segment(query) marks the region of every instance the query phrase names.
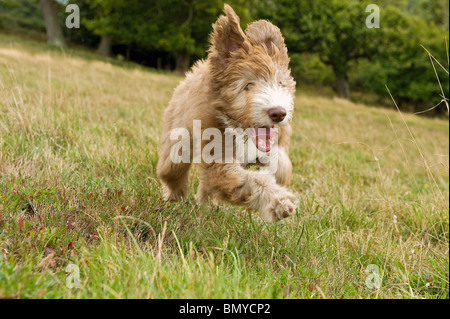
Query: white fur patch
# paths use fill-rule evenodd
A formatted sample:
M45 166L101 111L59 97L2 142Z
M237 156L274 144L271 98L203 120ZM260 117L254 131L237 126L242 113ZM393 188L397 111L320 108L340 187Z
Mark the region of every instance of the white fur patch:
M282 126L288 124L292 119L293 109L294 105L294 101L292 96L287 89L282 87L283 86L274 85L270 83L266 83L266 84L258 88L259 92L255 96L253 100L252 116L252 120L259 125L262 126L266 125L269 126L276 124ZM274 107L283 107L286 111L286 116L284 120L278 123L274 123L269 117L267 113L268 110Z

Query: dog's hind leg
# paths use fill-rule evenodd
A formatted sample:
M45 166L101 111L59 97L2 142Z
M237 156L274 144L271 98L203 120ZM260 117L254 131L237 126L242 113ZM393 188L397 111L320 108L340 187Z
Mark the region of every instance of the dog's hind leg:
M189 169L191 160L177 163L171 156L171 149L177 141L170 140L169 132L163 135L163 140L161 146L157 168L157 174L163 186L163 197L167 200L178 200L186 197L189 189Z
M204 167L199 166L200 171L199 182L198 188L195 197L196 202L200 204L205 204L209 202L216 203L215 198L211 197L212 193L210 192L209 187L210 184L208 179L209 177L207 171L205 171Z

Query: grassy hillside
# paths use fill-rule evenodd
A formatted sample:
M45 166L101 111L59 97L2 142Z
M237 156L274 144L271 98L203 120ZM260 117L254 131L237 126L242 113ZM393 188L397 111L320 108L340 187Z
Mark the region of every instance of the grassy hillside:
M101 60L87 52L51 50L41 44L0 35L0 297L25 298L142 298L448 298L449 190L449 125L446 121L403 114L394 111L354 104L344 100L303 93L300 86L296 100L291 153L294 169L292 189L299 195L300 205L294 217L275 224L267 224L243 209L229 206L196 206L192 201L197 185L196 171L192 171L192 189L189 202L167 203L161 200L161 189L155 173L163 111L181 77L153 72L136 66ZM66 287L66 266L76 264L80 272L80 289ZM366 271L372 263L380 269L381 285L379 289L365 282L373 273Z

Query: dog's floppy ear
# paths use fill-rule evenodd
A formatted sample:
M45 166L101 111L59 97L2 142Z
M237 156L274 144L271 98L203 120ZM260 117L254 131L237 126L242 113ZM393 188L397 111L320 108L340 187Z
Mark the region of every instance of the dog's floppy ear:
M288 58L286 46L282 35L280 29L268 21L264 20L258 20L248 25L245 33L248 39L252 45L257 45L264 44L266 48L269 55L272 56L276 55L278 51L282 57Z
M226 66L231 56L231 53L241 48L246 38L245 34L239 24L240 20L236 13L234 11L229 5L225 4L224 9L226 16L220 16L213 26L213 32L211 36L211 40L212 46L211 51L220 61L223 66Z

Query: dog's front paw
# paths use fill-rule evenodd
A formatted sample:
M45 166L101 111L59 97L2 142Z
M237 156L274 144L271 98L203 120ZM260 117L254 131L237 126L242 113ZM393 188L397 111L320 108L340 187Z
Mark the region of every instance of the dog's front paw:
M285 189L281 189L273 193L271 197L267 199L267 203L261 210L261 217L266 221L270 222L274 222L288 217L294 213L298 205L298 201L295 195L289 191Z

